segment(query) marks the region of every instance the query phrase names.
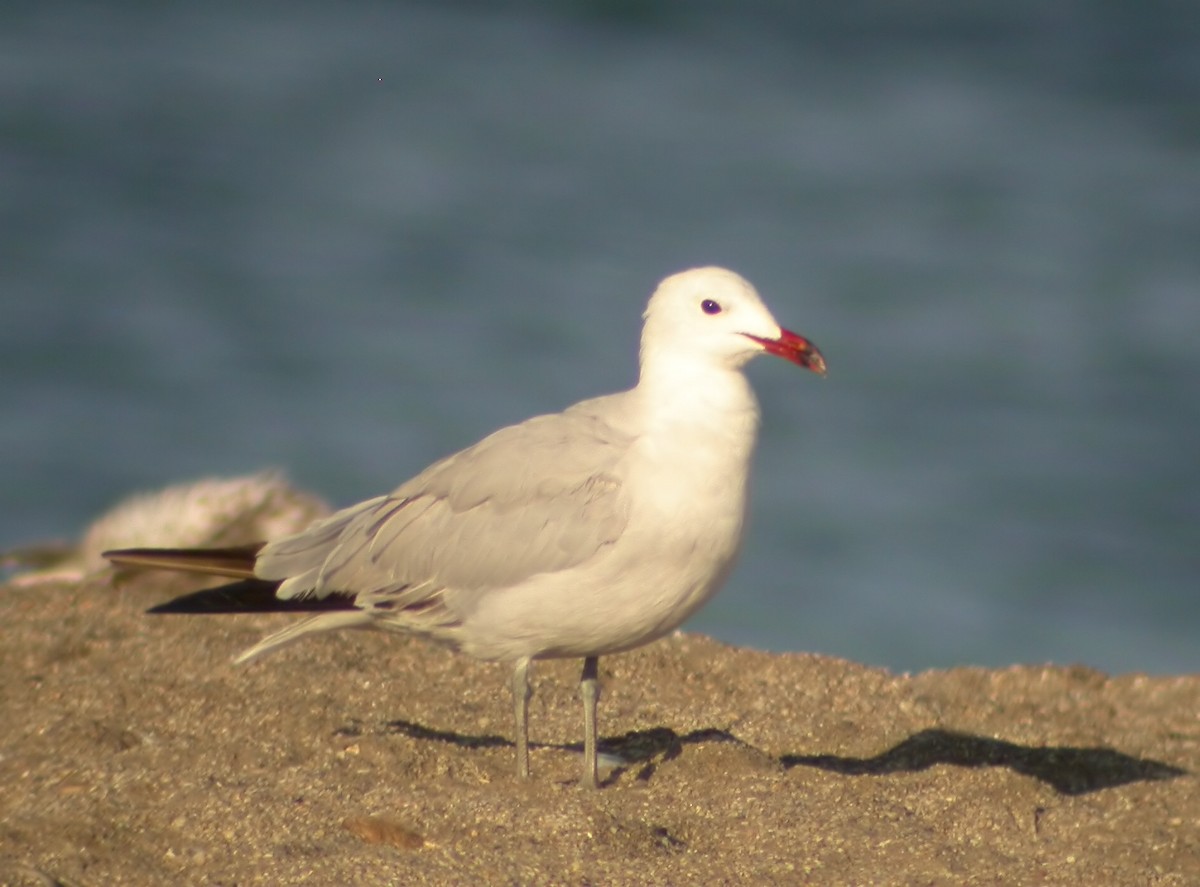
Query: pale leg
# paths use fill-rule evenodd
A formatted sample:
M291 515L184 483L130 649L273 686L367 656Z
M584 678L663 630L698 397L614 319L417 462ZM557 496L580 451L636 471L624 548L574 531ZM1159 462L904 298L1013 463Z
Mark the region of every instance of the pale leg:
M528 678L530 659L522 658L515 663L512 679L512 689L516 729L516 743L518 778L527 779L530 775L529 760L528 724L528 703L532 694Z
M584 768L582 786L589 788L598 788L597 737L597 704L601 693L598 678L598 656L585 657L581 678L580 691L584 707L585 732L584 747Z

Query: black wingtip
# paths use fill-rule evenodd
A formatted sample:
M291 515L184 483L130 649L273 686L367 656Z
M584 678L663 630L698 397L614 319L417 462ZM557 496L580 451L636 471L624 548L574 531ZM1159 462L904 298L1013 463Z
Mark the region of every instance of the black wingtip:
M342 595L332 595L321 598L289 599L282 600L274 596L280 583L258 580L246 580L186 594L150 608L146 612L152 614L225 614L279 612L312 612L354 609L353 598Z
M157 569L222 576L238 579L252 579L254 575L255 560L264 543L252 543L245 545L216 548L135 548L107 550L101 554L118 568Z

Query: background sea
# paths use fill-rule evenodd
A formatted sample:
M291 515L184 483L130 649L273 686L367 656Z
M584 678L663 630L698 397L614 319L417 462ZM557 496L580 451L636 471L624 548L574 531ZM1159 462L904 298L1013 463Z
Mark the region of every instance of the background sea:
M724 263L752 279L782 322L817 341L831 366L826 381L765 359L750 369L765 412L748 545L728 588L688 627L760 649L819 651L900 669L1049 661L1155 673L1200 671L1200 9L1193 0L1036 2L592 2L569 3L9 4L0 39L0 547L73 534L127 493L193 478L282 466L297 484L342 505L388 490L432 460L503 424L632 384L643 300L662 275L696 264Z

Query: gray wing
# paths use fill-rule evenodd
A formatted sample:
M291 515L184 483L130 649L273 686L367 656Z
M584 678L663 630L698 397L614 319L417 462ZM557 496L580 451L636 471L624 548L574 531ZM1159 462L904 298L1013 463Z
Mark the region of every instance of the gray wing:
M259 555L255 571L260 578L284 580L279 597L356 593L360 605L416 611L436 600L446 588L473 589L508 586L535 574L566 569L586 560L621 536L628 514L626 495L614 469L630 447L631 437L590 413L573 411L535 418L501 430L470 447L435 464L391 493L343 510L300 533L268 544Z

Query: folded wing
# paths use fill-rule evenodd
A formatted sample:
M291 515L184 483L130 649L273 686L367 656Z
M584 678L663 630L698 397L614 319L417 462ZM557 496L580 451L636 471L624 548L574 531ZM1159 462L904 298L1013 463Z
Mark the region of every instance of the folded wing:
M576 411L539 417L498 431L472 447L440 461L391 493L343 510L297 534L267 544L258 555L255 573L259 579L281 580L279 598L354 594L360 607L417 612L436 604L447 589L471 590L512 585L536 574L567 569L588 560L621 537L629 515L626 493L619 478L619 464L631 442L630 437L585 411Z

